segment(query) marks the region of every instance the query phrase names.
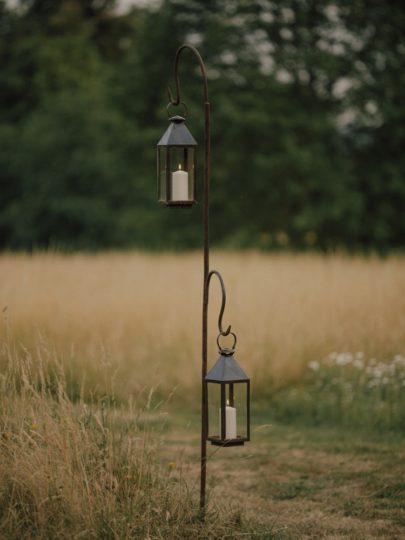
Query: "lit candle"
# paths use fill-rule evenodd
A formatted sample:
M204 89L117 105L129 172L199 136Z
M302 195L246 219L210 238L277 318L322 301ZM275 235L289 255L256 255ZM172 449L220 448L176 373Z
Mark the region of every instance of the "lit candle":
M233 439L237 438L236 419L236 408L229 405L229 401L227 399L226 410L226 430L225 439ZM221 408L219 414L219 418L220 434L221 432Z
M189 199L188 192L188 172L181 170L181 164L178 165L178 170L172 173L172 195L171 199L174 201L186 201Z

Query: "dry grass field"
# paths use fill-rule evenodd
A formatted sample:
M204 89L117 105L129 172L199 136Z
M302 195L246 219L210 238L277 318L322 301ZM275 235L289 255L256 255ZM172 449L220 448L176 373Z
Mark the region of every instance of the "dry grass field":
M125 398L151 384L166 392L178 387L184 396L199 385L200 361L201 297L202 263L200 254L175 255L171 254L112 253L96 255L63 255L59 254L7 255L0 256L0 304L3 311L0 339L8 332L10 340L38 355L41 343L60 358L80 384L84 382L94 390L113 384L115 395ZM367 357L382 360L405 351L405 257L374 258L310 255L267 255L256 253L231 253L213 252L211 267L220 271L227 287L228 301L224 322L231 325L238 336L237 356L254 381L255 392L261 393L271 377L275 382L299 378L308 362L326 357L330 352L361 351ZM209 361L216 359L216 326L220 297L218 284L212 281L210 308Z
M243 538L262 539L397 539L405 537L404 385L405 381L405 257L371 258L335 256L213 252L211 264L225 279L229 299L224 319L239 336L237 358L253 379L253 442L236 449L209 448L208 477L209 511L204 522L197 512L199 423L197 394L200 385L201 255L118 253L91 255L34 254L0 256L0 305L3 315L0 325L0 539L62 538L150 540ZM220 301L219 286L212 281L210 305L209 363L216 359L216 323ZM268 388L278 388L278 400L269 401ZM306 411L299 422L288 425L289 420Z

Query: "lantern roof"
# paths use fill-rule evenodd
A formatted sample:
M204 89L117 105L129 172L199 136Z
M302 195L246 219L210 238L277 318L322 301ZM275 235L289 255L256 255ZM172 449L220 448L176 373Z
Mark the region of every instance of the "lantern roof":
M166 131L161 138L157 144L157 146L197 146L197 143L186 126L184 122L185 122L185 118L181 116L174 116L170 118L170 124Z
M221 355L215 364L205 377L207 382L248 382L249 378L237 362L233 355L226 354L227 351L221 351Z

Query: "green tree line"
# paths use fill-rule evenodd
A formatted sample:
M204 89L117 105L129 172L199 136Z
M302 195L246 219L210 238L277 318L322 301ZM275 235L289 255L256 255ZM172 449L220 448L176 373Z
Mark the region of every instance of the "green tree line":
M399 0L386 3L376 0L163 0L122 11L114 0L20 0L15 6L0 0L0 249L30 249L43 248L88 249L134 247L155 249L199 247L201 240L201 203L193 210L167 210L156 205L156 143L167 127L167 85L173 83L173 60L177 47L186 40L197 46L207 64L212 115L212 242L218 246L263 248L378 250L401 249L405 244L405 103L405 4ZM181 66L182 91L188 107L187 124L200 145L198 191L201 202L203 122L201 78L193 56L184 54Z

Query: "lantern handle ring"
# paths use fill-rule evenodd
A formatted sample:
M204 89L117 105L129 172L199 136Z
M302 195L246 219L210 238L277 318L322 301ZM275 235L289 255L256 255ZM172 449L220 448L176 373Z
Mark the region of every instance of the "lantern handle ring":
M231 347L221 347L220 342L220 337L225 335L224 333L220 333L217 338L217 342L219 353L228 356L233 354L235 350L236 346L237 340L236 334L233 332L229 332L229 335L233 336L234 341Z
M170 101L166 107L167 113L169 118L173 117L172 116L172 114L170 112L170 107L175 106L181 105L182 106L184 110L182 115L184 119L185 118L186 118L188 111L187 107L185 103L186 102L181 101L178 103L177 104L172 101L170 93L170 89L168 89L169 97Z
M226 292L224 282L222 276L217 270L213 270L209 272L207 280L207 290L209 290L210 281L213 275L217 276L220 283L222 295L222 300L221 307L218 319L218 325L219 335L226 336L231 333L231 325L224 331L222 326L223 322L223 316L226 304Z

